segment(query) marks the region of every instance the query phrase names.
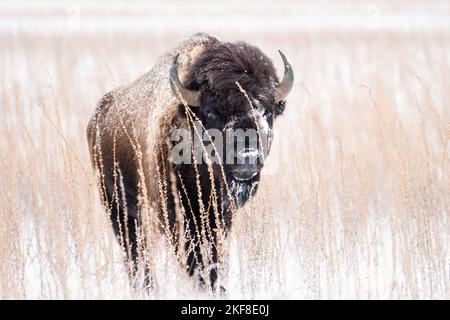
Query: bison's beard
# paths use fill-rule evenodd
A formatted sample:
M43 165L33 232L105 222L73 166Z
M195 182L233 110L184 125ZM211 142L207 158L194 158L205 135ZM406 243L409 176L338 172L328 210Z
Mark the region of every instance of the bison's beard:
M229 194L225 193L223 201L225 204L229 204L230 200L229 198L231 197L235 203L236 207L238 208L245 204L256 192L260 178L260 172L258 172L250 179L241 179L237 177L233 172L233 166L212 165L214 180L217 187L218 185L218 189L223 189L226 191L227 186L229 190ZM226 182L225 184L224 179Z
M232 177L230 180L230 192L236 203L236 206L239 207L243 206L256 192L258 185L260 173L259 172L256 176L249 180L243 180L237 179L231 175Z
M233 208L237 209L244 205L250 198L254 196L257 190L261 173L259 172L250 179L246 180L239 179L234 176L232 166L214 164L210 167L205 164L199 165L196 171L193 165L183 165L176 166L176 170L183 182L187 193L185 196L190 198L189 201L192 204L197 204L199 195L202 195L202 201L206 204L211 200L209 197L213 188L214 188L220 210L222 214L226 215L231 214ZM201 190L197 189L199 184Z

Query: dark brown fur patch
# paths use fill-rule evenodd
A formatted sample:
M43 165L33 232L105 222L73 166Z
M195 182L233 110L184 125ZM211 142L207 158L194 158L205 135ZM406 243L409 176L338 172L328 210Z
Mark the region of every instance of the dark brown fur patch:
M275 88L279 81L274 67L272 62L260 49L245 42L238 42L234 43L218 43L209 47L201 54L193 65L188 75L187 87L202 91L202 102L209 102L204 100L212 99L226 103L229 112L236 112L236 108L246 104L243 96L240 92L235 82L239 82L245 91L252 97L259 100L263 104L275 104L274 98Z

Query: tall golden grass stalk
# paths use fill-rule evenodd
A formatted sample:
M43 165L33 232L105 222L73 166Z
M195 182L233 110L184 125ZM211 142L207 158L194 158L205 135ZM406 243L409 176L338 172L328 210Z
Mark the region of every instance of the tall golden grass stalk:
M257 193L245 207L235 212L232 230L223 242L221 275L229 298L450 298L449 277L450 148L449 29L415 29L405 32L401 29L347 30L337 28L311 31L288 30L281 35L276 32L216 32L224 40L243 39L258 46L271 57L282 72L276 50L283 49L295 69L297 82L288 100L285 114L277 120L274 131L275 137ZM123 260L122 243L115 238L98 192L99 185L91 167L85 135L86 125L100 96L117 86L131 81L150 68L156 57L176 39L188 35L181 31L144 33L120 32L55 34L0 31L0 234L0 299L29 298L200 298L211 296L182 270L183 255L174 256L168 237L161 234L150 205L142 198L144 229L139 231L150 240L147 247L140 243L141 250L153 252L143 256L140 263L149 269L153 286L148 292L130 283ZM162 194L186 192L161 184ZM136 145L135 153L142 153Z

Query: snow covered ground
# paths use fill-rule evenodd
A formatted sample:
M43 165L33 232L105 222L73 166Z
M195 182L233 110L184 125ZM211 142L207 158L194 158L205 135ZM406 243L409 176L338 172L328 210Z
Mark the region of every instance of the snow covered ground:
M0 173L0 298L211 298L178 268L163 239L154 238L154 290L148 295L129 286L120 251L99 201L95 179L90 166L85 136L86 125L100 96L115 87L130 82L149 69L158 56L178 40L200 31L213 34L226 41L245 40L260 47L274 62L281 74L282 65L276 51L281 48L294 66L297 80L285 114L275 125L276 139L258 196L238 214L228 241L227 264L223 276L228 298L432 298L449 299L449 239L450 183L449 143L450 105L450 5L448 1L195 1L4 1L0 2Z

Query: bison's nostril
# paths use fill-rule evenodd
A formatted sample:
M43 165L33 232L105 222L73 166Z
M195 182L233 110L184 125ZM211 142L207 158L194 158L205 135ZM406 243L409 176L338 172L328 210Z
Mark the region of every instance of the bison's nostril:
M233 176L235 179L240 181L249 180L255 177L258 173L258 171L246 170L236 170L232 172Z
M257 158L259 157L259 153L258 149L254 148L244 148L238 152L238 157L247 158Z
M260 159L262 154L258 149L254 148L244 148L240 150L235 154L235 159L237 160L237 164L257 164L258 160Z

